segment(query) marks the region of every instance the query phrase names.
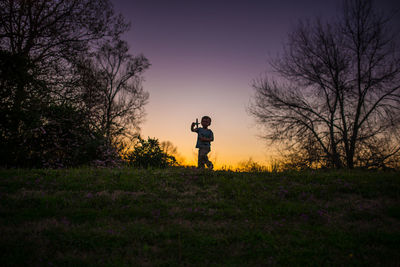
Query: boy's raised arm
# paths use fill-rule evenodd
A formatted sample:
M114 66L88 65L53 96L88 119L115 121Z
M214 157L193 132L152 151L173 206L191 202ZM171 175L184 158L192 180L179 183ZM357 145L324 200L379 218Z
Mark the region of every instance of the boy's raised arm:
M194 128L196 125L197 124L193 122L191 125L191 131L194 132L195 132L195 128Z

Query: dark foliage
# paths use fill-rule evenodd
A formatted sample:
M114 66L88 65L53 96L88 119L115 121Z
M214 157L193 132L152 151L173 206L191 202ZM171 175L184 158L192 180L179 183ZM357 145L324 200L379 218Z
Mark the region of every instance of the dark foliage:
M135 167L146 168L152 167L157 168L165 168L165 167L177 165L177 162L174 156L172 156L164 152L160 147L159 141L157 139L148 137L148 140L144 140L139 135L137 144L135 146L133 151L127 153L126 158L129 164Z
M129 54L127 44L119 38L130 27L121 16L115 14L111 2L107 0L58 0L52 1L40 0L36 1L24 0L19 1L5 0L0 3L0 167L65 167L85 164L108 165L115 162L118 157L116 140L131 127L137 127L148 97L140 85L140 74L150 65L144 56L133 57ZM95 58L102 58L109 61L111 67L103 65ZM113 80L109 81L106 77L116 77L122 81ZM110 45L104 50L105 44L115 43L120 45Z
M41 118L43 111L47 104L49 96L46 86L43 82L37 79L33 74L35 66L29 57L19 54L13 54L7 51L0 50L0 92L1 96L0 115L0 162L5 166L16 165L20 166L26 165L30 152L26 144L34 135L33 132L41 126Z

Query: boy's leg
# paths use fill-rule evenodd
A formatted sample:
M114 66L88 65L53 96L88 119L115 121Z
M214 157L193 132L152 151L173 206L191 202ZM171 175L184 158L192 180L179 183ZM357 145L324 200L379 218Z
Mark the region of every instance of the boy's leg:
M210 151L209 149L206 155L206 164L208 168L212 170L213 168L214 170L214 165L212 163L208 158L208 154Z
M204 152L202 148L199 148L198 155L198 168L204 168L204 163L205 165L204 158Z
M209 163L207 155L209 153L210 149L208 148L199 148L198 164L198 168L204 168L204 166L206 163L208 167L208 161Z
M209 151L210 153L210 148L200 148L199 151L199 165L198 163L199 168L204 168L204 164L206 164L208 168L213 169L213 165L210 160L209 162L208 155Z
M208 162L206 164L208 168L212 170L213 169L213 165L211 161L208 160L208 158L207 158Z

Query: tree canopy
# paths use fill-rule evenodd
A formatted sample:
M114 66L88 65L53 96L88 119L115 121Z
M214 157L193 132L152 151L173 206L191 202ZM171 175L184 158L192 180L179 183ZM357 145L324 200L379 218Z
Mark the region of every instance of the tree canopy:
M48 166L72 166L105 159L117 151L119 137L138 127L149 95L141 87L141 74L151 65L143 55L134 56L130 54L127 44L121 38L121 34L129 30L129 25L121 15L115 14L112 4L109 0L19 0L5 0L0 2L0 154L1 164L7 166L39 167Z
M255 96L249 111L265 129L264 137L268 140L282 144L297 162L306 167L318 167L353 168L358 166L369 167L385 167L398 160L400 148L400 53L397 36L388 25L389 17L378 13L371 0L344 0L340 19L333 22L323 22L319 20L300 23L296 29L290 33L282 55L270 63L278 76L275 79L267 76L254 83Z

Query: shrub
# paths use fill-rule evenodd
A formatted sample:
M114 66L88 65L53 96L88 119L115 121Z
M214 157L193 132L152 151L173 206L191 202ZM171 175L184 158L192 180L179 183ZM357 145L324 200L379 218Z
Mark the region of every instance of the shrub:
M250 158L249 160L241 162L237 165L239 165L237 169L236 169L237 171L248 172L262 172L267 171L267 168L264 166L254 161Z
M178 164L174 156L168 154L163 151L160 147L159 141L155 138L150 138L149 136L147 140L142 139L139 135L137 144L136 143L133 151L127 153L125 157L129 164L135 167L144 168L154 167L157 168L164 168L170 166L174 166Z
M65 104L51 104L46 107L44 105L40 112L26 112L22 118L19 129L18 134L8 135L3 134L1 139L0 152L1 165L6 167L53 168L72 167L100 162L104 165L108 165L118 157L118 153L111 153L111 149L105 137L91 126L90 122L84 112L71 105Z

